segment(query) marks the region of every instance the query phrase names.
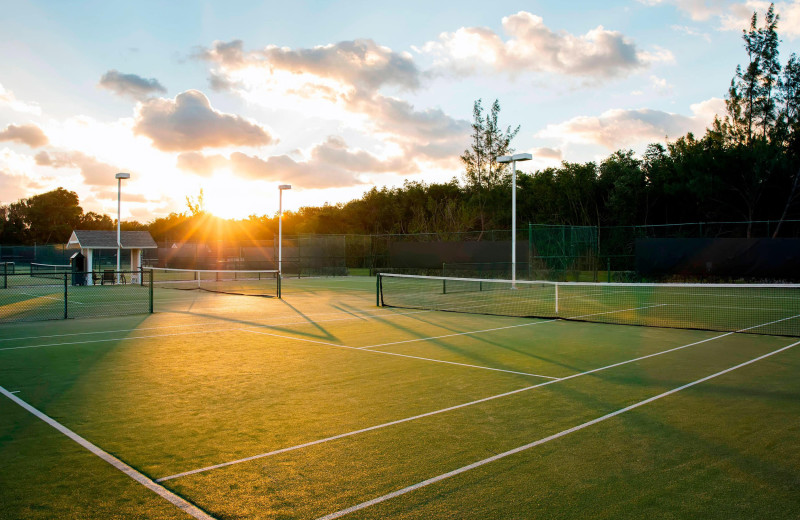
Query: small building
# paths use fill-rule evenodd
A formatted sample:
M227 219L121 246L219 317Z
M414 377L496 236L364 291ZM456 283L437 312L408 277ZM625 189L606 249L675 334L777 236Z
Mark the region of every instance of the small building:
M87 275L86 284L92 285L93 258L95 250L114 250L118 249L117 238L117 231L95 230L73 230L66 248L80 248L81 252L85 258ZM142 265L142 250L147 249L156 249L157 245L148 231L122 231L120 235L121 249L130 251L130 264L129 269L131 273L131 283L139 283L138 272ZM124 270L128 270L128 267L119 266Z

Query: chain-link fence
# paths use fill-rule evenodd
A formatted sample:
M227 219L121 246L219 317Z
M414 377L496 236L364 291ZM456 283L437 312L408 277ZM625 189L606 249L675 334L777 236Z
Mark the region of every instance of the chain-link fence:
M7 268L0 272L0 323L111 316L123 316L153 312L152 274L146 271L117 271L111 270L88 272L46 272L36 271L22 272L15 267L12 272Z

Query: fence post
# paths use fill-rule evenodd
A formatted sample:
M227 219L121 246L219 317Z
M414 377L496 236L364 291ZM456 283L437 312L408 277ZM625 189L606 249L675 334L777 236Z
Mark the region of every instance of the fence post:
M153 269L148 269L149 277L148 283L149 287L149 310L151 314L154 312L153 281Z
M68 319L68 277L69 275L65 273L64 276L64 320Z

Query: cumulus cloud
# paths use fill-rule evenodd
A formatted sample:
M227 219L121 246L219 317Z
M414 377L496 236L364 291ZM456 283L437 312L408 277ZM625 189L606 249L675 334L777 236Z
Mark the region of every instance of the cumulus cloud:
M196 56L215 64L211 74L213 88L228 89L250 102L271 108L278 106L285 108L295 106L304 113L313 112L314 116L332 119L344 124L351 120L357 126L405 150L410 163L418 159L432 162L451 159L459 154L470 129L469 122L453 118L436 108L419 110L406 101L382 94L379 90L385 86L404 89L415 89L423 77L408 54L395 52L370 40L357 40L306 49L279 48L274 46L247 51L240 40L230 42L215 42L211 48L198 50Z
M74 168L79 170L86 184L96 186L116 185L115 174L122 170L116 167L100 161L94 157L90 156L78 151L60 151L52 152L42 151L35 155L36 164L53 168Z
M345 141L336 136L331 136L323 142L313 147L307 159L301 161L284 154L263 158L234 151L228 158L221 155L207 155L197 152L182 153L178 157L178 167L183 170L203 176L209 176L218 170L226 169L238 176L248 179L270 181L285 180L300 188L324 188L346 186L364 183L360 175L390 172L414 172L415 165L404 158L398 157L383 159L362 150L350 150Z
M175 99L154 98L146 100L138 105L134 127L134 133L150 138L157 149L164 151L193 151L209 148L231 146L257 146L273 144L274 138L264 128L240 116L220 112L211 107L209 100L203 93L196 90L189 90L177 95Z
M48 144L49 140L43 131L37 125L31 124L15 125L11 124L0 132L0 142L5 141L9 141L21 143L33 148L41 147Z
M105 73L101 78L98 85L102 88L106 89L120 96L132 98L136 100L142 100L154 94L167 92L166 88L155 78L148 79L134 74L125 74L112 69Z
M369 39L357 39L317 47L294 49L271 45L259 50L244 52L242 41L236 40L229 42L215 42L210 49L202 49L195 55L215 63L230 71L245 68L262 67L268 70L275 69L287 70L295 74L308 74L319 77L325 77L367 92L374 92L385 85L393 85L415 90L419 85L420 73L409 54L396 52L387 47L381 46ZM217 87L227 84L216 77Z
M691 106L692 116L687 116L658 110L646 109L625 110L619 109L608 110L599 116L580 116L559 124L549 125L536 135L539 137L559 138L563 142L599 144L611 150L658 141L662 141L666 138L676 138L688 132L701 133L712 123L714 115L724 113L724 100L717 98L711 99Z
M673 61L670 51L658 49L653 52L640 51L632 41L616 31L607 30L600 26L578 36L564 32L556 32L546 26L542 18L528 12L521 11L502 19L503 30L508 36L507 41L490 29L477 27L463 27L454 32L441 34L438 40L426 43L419 51L437 57L437 67L458 74L471 74L488 69L514 75L521 71L538 72L553 72L566 75L585 77L610 77L624 75L631 71L643 68L654 61Z
M1 83L0 86L0 107L4 106L18 112L40 115L41 113L41 109L36 103L28 103L18 100L12 91L5 89Z

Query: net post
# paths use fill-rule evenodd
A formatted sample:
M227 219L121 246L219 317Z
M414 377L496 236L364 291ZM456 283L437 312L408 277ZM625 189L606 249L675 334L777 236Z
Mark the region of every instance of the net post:
M64 276L63 280L64 286L64 320L68 319L68 274L65 273Z
M447 294L446 289L446 281L444 278L442 281L442 294Z
M276 272L277 284L277 297L278 299L282 299L282 294L281 290L282 290L281 286L282 282L282 277L280 272L278 272L277 274Z
M381 293L380 295L381 289L381 273L377 273L376 278L376 305L377 307L381 307Z
M148 284L149 286L148 293L149 291L149 312L152 314L154 311L154 296L153 286L154 286L153 282L154 274L152 269L148 270L149 274Z
M554 284L555 290L555 314L558 315L559 313L559 285L560 284L556 283Z

